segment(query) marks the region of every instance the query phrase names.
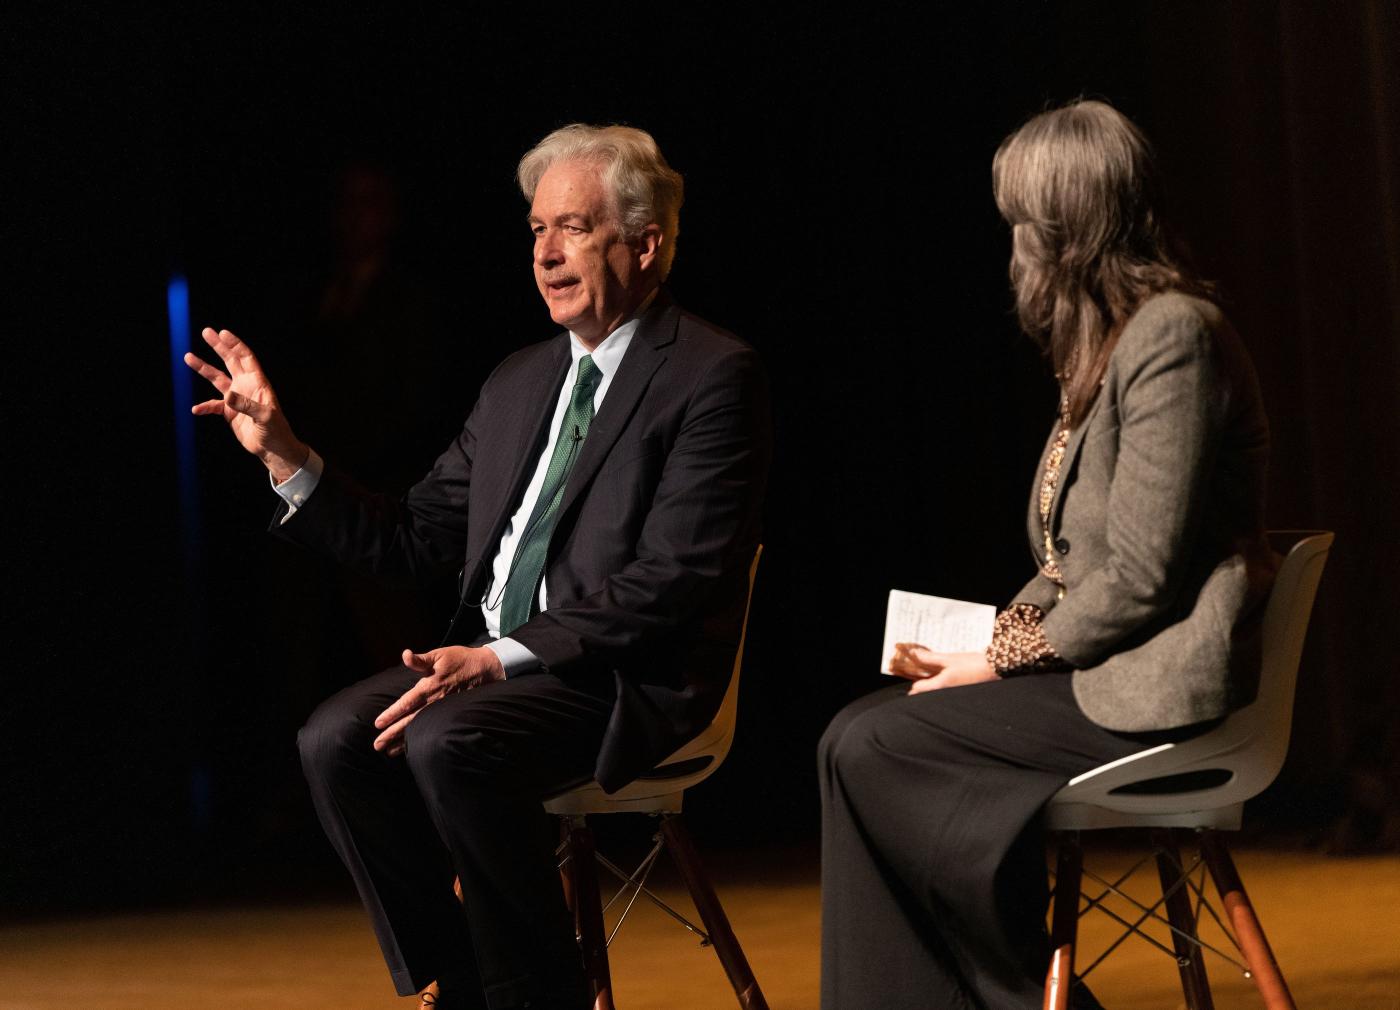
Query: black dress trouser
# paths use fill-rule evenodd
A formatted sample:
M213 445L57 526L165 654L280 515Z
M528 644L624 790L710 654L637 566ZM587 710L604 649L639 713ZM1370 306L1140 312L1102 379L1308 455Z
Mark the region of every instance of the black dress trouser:
M1165 741L1189 738L1204 727L1152 734L1116 735L1084 717L1073 699L1069 674L1042 674L911 695L902 681L849 704L833 721L818 747L822 811L822 1010L1036 1010L1041 1004L1050 948L1045 923L1048 892L1041 808L1070 778L1099 765ZM1076 1006L1096 1006L1088 990L1077 990Z
M400 996L417 993L434 980L450 981L459 989L482 992L481 1007L494 1010L544 998L558 1005L588 1006L572 919L565 906L554 854L559 835L541 805L541 799L591 776L615 697L611 675L575 683L544 673L524 675L452 695L424 708L407 727L405 754L393 759L373 750L374 718L414 684L420 675L397 666L344 689L318 707L297 737L303 766L321 824L355 881ZM459 904L451 890L454 873L461 881L464 901Z

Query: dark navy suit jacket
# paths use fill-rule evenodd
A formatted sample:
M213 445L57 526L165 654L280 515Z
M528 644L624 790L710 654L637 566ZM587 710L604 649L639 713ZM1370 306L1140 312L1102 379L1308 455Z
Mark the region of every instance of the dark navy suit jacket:
M760 511L771 455L771 425L766 375L749 345L679 308L663 290L644 315L590 429L566 486L545 565L549 608L510 634L558 677L613 675L618 699L596 764L595 777L609 791L626 784L703 728L715 713L728 683L745 609L748 567L759 539ZM502 534L522 496L544 445L559 389L571 362L567 332L511 355L490 375L461 433L402 500L368 493L329 463L315 491L288 522L281 504L272 524L276 534L374 571L420 575L461 569L462 600L447 641L471 642L480 631L479 610Z

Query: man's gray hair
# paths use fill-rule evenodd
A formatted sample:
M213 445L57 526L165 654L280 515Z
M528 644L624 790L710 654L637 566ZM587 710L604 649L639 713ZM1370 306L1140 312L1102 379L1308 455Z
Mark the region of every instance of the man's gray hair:
M659 276L664 280L669 273L674 259L679 228L679 213L684 197L683 177L669 166L652 136L643 130L619 125L597 126L575 123L554 130L521 158L516 175L525 198L532 202L540 179L554 163L573 161L597 163L624 237L634 241L648 224L658 225L664 237L659 254Z

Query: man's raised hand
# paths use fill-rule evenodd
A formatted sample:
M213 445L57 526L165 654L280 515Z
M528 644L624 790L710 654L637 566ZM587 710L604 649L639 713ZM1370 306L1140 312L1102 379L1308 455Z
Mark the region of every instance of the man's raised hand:
M214 386L221 397L193 405L192 412L197 415L217 415L223 417L242 446L264 463L275 480L280 483L291 477L305 463L310 449L296 438L265 375L252 351L230 331L204 328L201 335L223 362L227 372L219 370L192 353L185 353L184 362Z
M375 719L375 727L383 731L372 744L376 750L395 756L404 751L404 730L423 708L449 695L473 688L487 682L505 679L505 671L495 651L482 647L448 646L419 654L406 649L403 653L403 662L406 667L422 675L417 683Z

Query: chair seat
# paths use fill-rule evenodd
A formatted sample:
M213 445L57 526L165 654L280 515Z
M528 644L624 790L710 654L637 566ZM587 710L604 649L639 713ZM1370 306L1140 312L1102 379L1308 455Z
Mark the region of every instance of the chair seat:
M1202 809L1176 809L1152 812L1115 810L1092 804L1066 802L1053 804L1046 810L1045 823L1049 831L1080 831L1139 827L1238 830L1242 823L1243 803L1237 803L1226 806Z
M684 791L707 778L717 768L717 761L711 753L665 762L610 795L595 781L586 781L544 802L545 811L560 816L623 812L652 813L679 813L682 809ZM687 744L678 754L690 749Z
M638 780L609 796L595 781L545 801L544 806L548 813L559 816L574 816L607 813L680 813L683 805L683 789L678 791L673 784Z
M1084 830L1132 826L1239 829L1244 802L1256 796L1274 780L1286 756L1298 664L1316 589L1333 537L1325 532L1271 533L1271 541L1285 552L1262 622L1263 658L1258 695L1253 702L1236 711L1211 730L1187 740L1155 746L1095 768L1072 779L1051 800L1044 813L1050 830Z

